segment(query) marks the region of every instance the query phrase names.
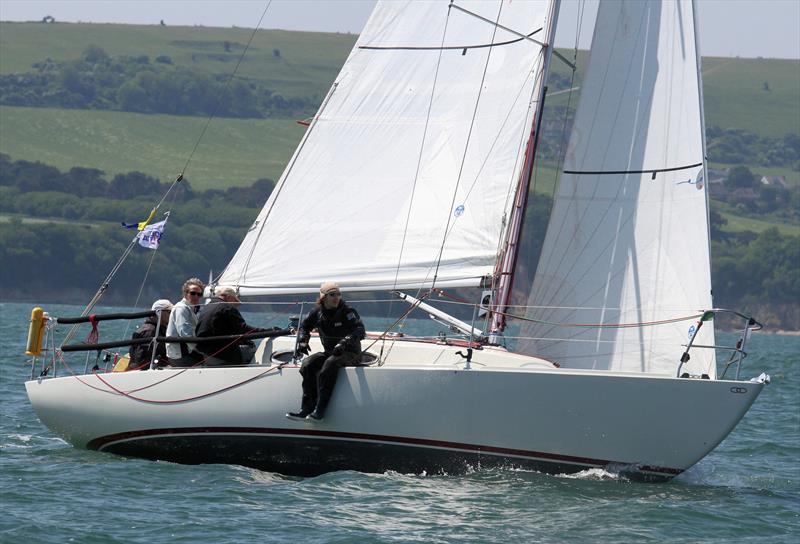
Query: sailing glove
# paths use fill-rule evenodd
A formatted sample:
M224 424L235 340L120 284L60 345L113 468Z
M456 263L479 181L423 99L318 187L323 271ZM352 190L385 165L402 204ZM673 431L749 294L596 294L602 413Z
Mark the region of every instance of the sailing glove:
M341 339L338 344L334 347L333 352L333 356L338 356L342 355L345 349L350 338L349 336L348 336Z
M299 342L296 347L294 355L298 358L303 355L307 355L310 351L309 344L306 342Z

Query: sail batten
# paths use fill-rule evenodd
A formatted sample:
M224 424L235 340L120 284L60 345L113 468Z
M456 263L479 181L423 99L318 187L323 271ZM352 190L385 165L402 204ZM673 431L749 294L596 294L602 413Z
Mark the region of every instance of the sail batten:
M496 0L485 2L463 2L465 8L497 24L449 8L448 2L379 2L295 156L219 281L251 294L302 292L311 284L334 278L344 289L359 290L366 284L421 289L439 283L478 285L492 273L511 200L507 197L520 174L519 150L525 146L542 82L543 46L516 34L535 34L550 23L551 0L516 2ZM427 50L401 48L397 44L411 44Z

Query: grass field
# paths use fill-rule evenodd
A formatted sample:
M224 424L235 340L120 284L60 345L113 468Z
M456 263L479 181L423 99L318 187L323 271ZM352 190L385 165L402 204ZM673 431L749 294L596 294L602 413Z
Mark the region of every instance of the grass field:
M725 129L738 129L764 137L781 138L786 135L800 133L800 60L723 58L709 57L703 59L702 69L704 100L704 110L707 126L715 126ZM548 104L565 106L567 98L566 92L548 98ZM569 69L560 61L554 58L552 66L554 72L568 76ZM588 58L585 52L580 52L577 63L579 72L584 68ZM580 92L579 87L572 95L572 104L576 105ZM563 51L570 59L573 54ZM765 82L769 87L769 92L765 88Z
M39 161L66 171L75 166L96 168L105 171L109 180L117 173L139 171L166 182L174 179L184 166L206 122L204 118L103 111L0 107L0 151L17 160ZM246 120L217 118L212 120L186 171L186 177L195 189L223 188L247 185L260 178L278 179L305 130L293 120Z
M749 231L760 233L769 228L776 227L783 235L800 236L800 225L796 223L791 223L767 216L758 219L741 216L730 204L714 201L712 203L712 209L717 211L728 221L721 230L729 232L736 232Z
M233 70L252 34L252 29L142 25L61 23L51 24L3 22L0 26L0 75L29 72L32 64L48 58L59 61L78 59L89 44L98 45L110 55L147 55L152 62L157 56L166 55L176 64L207 73L229 75ZM259 29L236 74L249 78L264 81L268 87L285 96L324 96L356 40L355 35ZM252 2L255 25L264 7L258 2ZM269 26L268 18L261 26Z
M94 228L102 224L98 222L87 222L61 219L59 218L42 218L8 214L0 214L0 224L4 223L8 223L18 218L22 224L35 224L50 223L67 224L75 226L80 226Z
M230 74L252 34L251 29L229 28L72 23L43 24L3 22L0 26L0 75L30 71L31 64L49 58L56 60L77 59L89 44L98 45L111 55L148 55L151 60L160 55L169 55L175 64L212 74ZM705 112L708 125L745 130L762 136L779 137L800 131L800 60L727 58L707 57L703 59ZM356 35L268 30L259 30L239 69L240 75L266 82L268 86L284 96L323 97L356 40ZM551 66L554 72L568 76L570 69L555 57ZM578 56L579 73L585 66L589 55L583 50ZM253 2L253 23L258 20L262 6ZM572 51L560 50L567 58L572 58ZM261 26L269 27L268 17Z
M728 222L722 230L729 232L733 232L750 231L760 233L769 228L776 227L783 235L800 236L800 225L781 223L775 223L763 220L742 217L731 213L723 212L722 215Z
M789 133L796 134L800 133L800 60L720 58L704 59L703 73L706 125L724 128L735 128L763 136L782 137ZM770 90L765 89L766 83Z

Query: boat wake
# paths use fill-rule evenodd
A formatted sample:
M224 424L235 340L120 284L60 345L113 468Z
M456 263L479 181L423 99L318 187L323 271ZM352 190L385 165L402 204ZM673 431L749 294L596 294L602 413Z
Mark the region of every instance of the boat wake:
M0 445L0 450L17 449L28 449L40 447L44 441L47 444L67 445L67 442L60 438L56 437L44 437L36 435L20 434L10 434L6 436L8 440Z
M591 468L575 473L565 473L557 474L556 477L561 478L582 480L589 481L619 481L626 482L630 480L619 472L610 471L602 468Z

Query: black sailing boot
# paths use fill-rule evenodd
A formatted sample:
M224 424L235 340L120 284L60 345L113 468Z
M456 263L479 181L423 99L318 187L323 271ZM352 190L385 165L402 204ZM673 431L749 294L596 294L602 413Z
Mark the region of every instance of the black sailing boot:
M288 418L295 420L304 420L312 412L302 408L299 412L289 412L284 415Z
M312 421L322 421L324 416L323 412L321 412L318 407L317 409L316 409L308 415L306 419Z

